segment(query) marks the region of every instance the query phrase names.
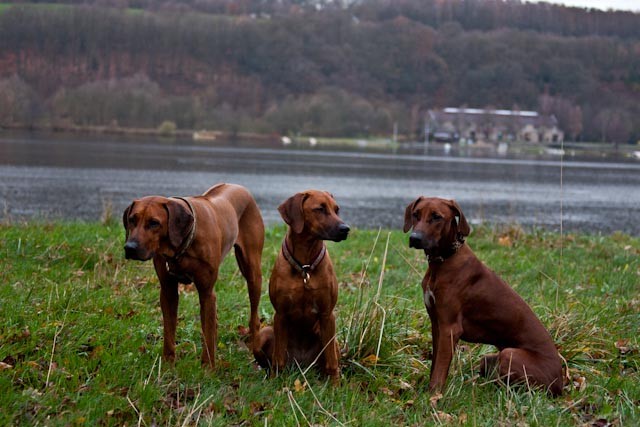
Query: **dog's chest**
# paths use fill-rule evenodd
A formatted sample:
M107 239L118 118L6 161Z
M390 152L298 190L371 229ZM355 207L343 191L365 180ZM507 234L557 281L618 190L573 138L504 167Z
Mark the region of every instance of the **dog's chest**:
M193 276L189 273L185 271L180 268L178 263L172 260L168 260L170 261L166 261L166 267L169 275L173 277L180 283L185 284L189 284L193 283Z
M423 294L423 298L424 304L428 312L435 310L436 302L436 295L434 291L435 287L434 288L435 282L428 273L423 280L422 285Z
M321 297L316 290L301 289L288 294L284 306L288 315L293 319L314 318L319 315L324 305L320 299Z

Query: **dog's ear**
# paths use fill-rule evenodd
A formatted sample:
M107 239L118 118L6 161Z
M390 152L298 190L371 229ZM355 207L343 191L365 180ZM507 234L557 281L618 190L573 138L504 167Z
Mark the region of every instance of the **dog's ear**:
M169 199L165 206L168 212L168 219L167 224L169 240L172 246L178 248L183 242L192 227L194 219L193 215L187 207L183 204L174 199Z
M454 213L455 217L454 218L455 223L456 221L456 226L458 234L464 237L468 236L470 233L470 227L460 207L455 200L449 200L448 204Z
M405 233L409 231L412 227L413 226L413 222L412 217L414 207L415 208L416 204L420 202L422 200L422 196L420 196L406 207L405 211L404 220L403 232Z
M304 227L304 221L303 202L308 197L308 193L298 193L283 202L278 208L280 215L287 225L289 225L294 233L301 233Z
M135 201L134 201L124 210L122 219L124 228L125 230L125 240L127 240L129 235L128 218L131 211L135 203Z

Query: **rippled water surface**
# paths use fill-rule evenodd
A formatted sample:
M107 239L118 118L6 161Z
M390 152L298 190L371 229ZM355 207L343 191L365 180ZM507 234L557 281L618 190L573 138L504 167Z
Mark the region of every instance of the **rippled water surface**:
M341 216L352 225L363 228L402 227L404 208L419 195L437 196L457 199L470 222L512 223L558 230L562 221L563 229L606 233L618 231L640 236L640 162L560 158L511 158L476 152L445 154L440 147L389 150L283 147L277 144L221 143L196 143L190 140L126 139L116 136L83 137L63 135L42 135L0 132L0 219L98 219L105 210L111 209L117 217L132 199L146 195L198 195L217 182L239 183L249 188L257 199L267 223L281 222L275 207L295 192L311 188L324 189L333 193L341 207Z

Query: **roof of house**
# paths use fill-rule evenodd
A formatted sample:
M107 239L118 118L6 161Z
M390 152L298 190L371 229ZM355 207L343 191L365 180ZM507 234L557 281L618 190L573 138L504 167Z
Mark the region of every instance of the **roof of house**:
M441 110L430 110L429 113L431 120L440 123L448 121L454 123L461 120L465 121L469 124L486 124L486 120L490 120L494 126L506 126L515 122L521 127L531 124L536 127L542 126L547 127L557 126L557 121L554 115L542 115L535 111L513 110L491 109L463 108L445 108Z

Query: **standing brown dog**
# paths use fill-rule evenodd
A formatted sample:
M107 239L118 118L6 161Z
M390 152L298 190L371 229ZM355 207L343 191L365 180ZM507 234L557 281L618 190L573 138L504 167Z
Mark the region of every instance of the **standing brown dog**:
M324 372L335 380L339 379L339 349L335 338L336 328L333 310L337 301L338 287L335 272L323 241L328 240L339 242L347 238L350 228L338 216L339 207L330 193L310 190L295 195L280 205L278 209L284 221L290 226L273 269L269 286L269 296L275 311L273 327L265 327L260 332L259 342L254 348L254 355L260 366L278 371L295 361L303 365L309 365L317 359Z
M485 376L493 371L510 383L525 383L544 387L554 396L561 395L563 386L562 365L556 348L550 335L533 312L520 296L493 272L484 265L464 242L470 231L467 221L457 203L452 200L420 197L405 208L404 233L413 228L409 241L410 247L424 250L430 264L422 283L425 304L432 324L433 356L429 387L432 391L442 389L445 383L455 347L459 339L471 342L495 345L499 349L499 353L482 357L481 372Z
M156 196L149 196L135 201L124 210L123 221L126 232L125 258L145 261L153 258L154 266L161 285L160 300L163 315L164 333L163 357L172 363L175 359L175 340L179 297L178 283L194 283L199 294L201 323L203 338L202 363L214 368L217 337L217 321L215 285L220 264L230 249L234 246L237 263L247 282L251 310L249 326L253 339L257 337L259 322L257 311L261 292L261 257L264 241L264 225L258 206L248 190L238 185L222 183L214 186L201 196L184 198L178 197L168 198Z

